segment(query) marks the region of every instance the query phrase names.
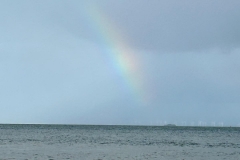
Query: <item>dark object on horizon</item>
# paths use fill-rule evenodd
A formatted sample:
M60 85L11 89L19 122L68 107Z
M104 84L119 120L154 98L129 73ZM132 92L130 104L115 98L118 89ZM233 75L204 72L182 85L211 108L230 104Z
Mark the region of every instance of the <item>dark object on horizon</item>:
M167 125L163 125L166 126L173 127L177 125L174 124L165 124Z

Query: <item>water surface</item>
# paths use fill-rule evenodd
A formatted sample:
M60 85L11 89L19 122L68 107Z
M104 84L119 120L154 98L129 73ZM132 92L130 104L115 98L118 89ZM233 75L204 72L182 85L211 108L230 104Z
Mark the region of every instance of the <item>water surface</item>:
M240 156L240 128L228 127L175 127L153 126L112 126L78 125L12 125L4 124L0 126L0 159L18 159L22 160L31 159L54 159L58 160L63 159L74 159L89 160L94 159L98 160L103 159L109 160L118 159L137 159L184 160L204 160L208 159L213 160L219 160L223 159L232 160L237 160Z

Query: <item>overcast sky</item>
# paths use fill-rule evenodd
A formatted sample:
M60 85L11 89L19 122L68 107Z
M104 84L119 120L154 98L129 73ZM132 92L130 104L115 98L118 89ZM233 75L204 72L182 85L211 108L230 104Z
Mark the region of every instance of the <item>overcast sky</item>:
M240 125L240 19L240 0L181 0L164 0L121 0L117 1L107 0L91 0L87 1L71 0L53 0L49 1L27 0L1 0L0 6L0 123L46 123L81 124L124 124L161 125L167 123L175 123L179 125L197 125L201 124L212 125Z

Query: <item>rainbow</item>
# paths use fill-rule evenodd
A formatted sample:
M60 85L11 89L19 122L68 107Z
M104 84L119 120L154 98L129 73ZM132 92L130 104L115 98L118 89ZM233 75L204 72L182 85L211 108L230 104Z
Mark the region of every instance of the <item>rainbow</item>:
M126 38L124 39L121 33L119 28L113 24L111 20L97 5L92 4L87 7L86 11L93 28L100 38L104 47L104 52L110 60L111 64L115 69L118 73L131 94L138 103L140 105L146 104L148 97L145 93L144 88L144 79L142 75L141 65L139 58L135 55L137 55L126 42Z

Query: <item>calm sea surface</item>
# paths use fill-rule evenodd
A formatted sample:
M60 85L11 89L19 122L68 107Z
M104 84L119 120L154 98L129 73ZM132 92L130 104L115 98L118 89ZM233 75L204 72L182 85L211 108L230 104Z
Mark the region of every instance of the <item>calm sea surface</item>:
M42 159L53 160L68 159L91 160L107 160L134 159L138 160L142 159L175 160L219 160L223 159L230 160L240 160L240 128L208 127L165 127L161 126L157 127L149 126L111 126L77 125L8 125L0 125L0 159L17 159L21 160L32 159Z

